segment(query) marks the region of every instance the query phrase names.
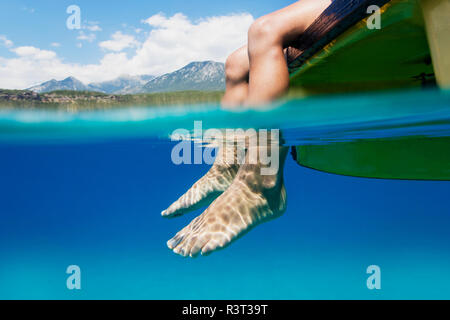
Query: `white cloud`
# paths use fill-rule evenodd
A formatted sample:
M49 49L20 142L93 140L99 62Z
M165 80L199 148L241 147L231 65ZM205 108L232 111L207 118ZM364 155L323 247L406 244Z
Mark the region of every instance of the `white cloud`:
M34 14L36 10L33 8L25 6L23 6L22 9L24 11L26 11L33 14L33 12Z
M125 49L126 48L135 47L138 43L134 37L134 36L123 34L122 32L118 31L112 35L112 39L110 40L104 41L99 43L99 46L104 49L112 51L119 52Z
M95 21L86 21L82 26L81 28L76 39L80 41L86 41L92 43L96 38L95 32L99 32L103 29L98 25L99 23ZM82 44L77 44L78 47L82 47ZM84 31L82 30L86 30L86 32Z
M152 16L143 22L152 27L147 38L138 49L135 56L130 59L130 64L150 74L159 74L172 71L192 61L212 60L224 62L227 55L247 42L247 31L254 18L249 14L238 14L210 17L194 22L183 14L179 13L171 17L167 17L162 14Z
M13 46L13 42L6 37L7 36L1 35L0 36L0 43L3 45L8 48Z
M103 48L113 52L106 52L99 62L94 64L88 64L68 63L54 52L33 47L10 48L17 56L13 58L0 58L0 88L25 88L54 78L59 80L69 76L73 76L86 83L103 81L112 79L124 74L136 75L141 74L159 75L167 72L171 72L193 61L211 60L224 62L228 54L246 43L247 37L247 31L254 18L249 14L233 14L225 16L208 17L194 22L184 15L180 13L168 18L162 14L154 15L143 21L146 26L145 34L146 38L139 42L132 36L117 32L110 39L98 45ZM134 53L128 55L120 50L131 47L136 47Z
M81 41L85 41L92 42L96 39L96 35L93 33L87 34L82 31L80 31L79 34L76 39Z
M23 47L18 47L10 50L15 53L20 57L25 59L34 60L51 60L55 58L56 58L56 53L52 51L46 50L42 50L38 48L30 46L21 46Z
M102 28L99 26L95 24L91 25L88 25L84 27L86 29L92 32L97 32L102 31Z
M62 45L60 43L56 42L52 42L50 45L50 46L55 47L59 47Z

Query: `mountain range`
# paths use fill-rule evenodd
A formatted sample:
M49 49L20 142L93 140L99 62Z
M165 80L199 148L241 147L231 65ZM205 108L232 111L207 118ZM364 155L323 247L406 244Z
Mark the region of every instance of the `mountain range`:
M224 63L210 61L193 62L174 72L165 74L157 77L150 75L127 76L127 75L121 76L113 80L103 82L86 84L73 77L69 77L59 81L54 79L26 89L38 93L42 93L60 90L83 91L90 91L101 92L109 94L129 94L144 93L167 92L192 90L207 91L220 91L225 89Z

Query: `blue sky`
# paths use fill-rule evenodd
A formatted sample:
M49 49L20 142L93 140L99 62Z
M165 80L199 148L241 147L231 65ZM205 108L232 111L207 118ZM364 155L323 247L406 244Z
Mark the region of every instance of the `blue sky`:
M99 66L102 59L110 61L111 65L126 65L132 75L140 70L155 73L169 72L178 67L189 59L196 60L196 52L189 48L181 48L189 45L189 37L202 37L206 49L197 48L205 53L198 53L198 60L208 58L208 49L212 60L223 60L224 52L232 50L245 42L245 29L250 20L285 6L293 2L267 0L257 1L243 0L213 1L183 1L177 0L155 1L58 1L54 0L28 1L14 1L2 0L0 4L0 87L10 86L16 88L44 80L48 76L60 78L73 73L86 82L104 80L99 74L111 77L116 75L103 71L114 69L104 63L102 67L87 69L81 67L88 65ZM161 48L153 48L158 43L165 43L168 59L177 60L173 64L162 62L158 59L154 59L160 68L150 68L150 62L133 62L133 66L128 66L126 61L131 60L138 50L145 46L152 52L158 52L159 57L167 55ZM81 8L82 30L69 30L66 26L66 21L69 16L66 12L67 6L74 4ZM178 28L182 28L187 21L193 30L187 34L179 34L180 38L185 40L185 44L175 42ZM159 14L166 19L165 23L151 25L142 21ZM199 25L200 21L216 16L220 21L215 23ZM170 57L170 46L180 48L175 59ZM154 28L162 32L151 39L147 38ZM221 17L233 17L225 24L220 24ZM169 19L179 13L178 19ZM166 39L163 34L174 36ZM160 29L171 29L165 33ZM184 60L182 52L187 52ZM65 69L65 64L71 64Z

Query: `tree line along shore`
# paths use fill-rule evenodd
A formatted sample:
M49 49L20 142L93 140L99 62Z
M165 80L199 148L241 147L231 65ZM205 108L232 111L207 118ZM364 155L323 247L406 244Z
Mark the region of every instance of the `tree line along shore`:
M31 109L52 108L69 110L73 111L80 110L105 109L117 107L136 106L154 106L173 105L194 104L219 103L223 95L223 91L187 91L167 92L140 94L127 94L123 95L115 94L107 94L98 92L84 91L56 91L45 93L38 93L27 90L10 90L0 89L0 108L22 108Z

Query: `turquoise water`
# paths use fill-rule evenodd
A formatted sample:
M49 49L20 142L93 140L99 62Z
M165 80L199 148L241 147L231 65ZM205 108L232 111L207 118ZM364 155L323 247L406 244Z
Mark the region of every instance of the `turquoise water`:
M294 145L366 138L391 137L414 135L445 136L449 134L450 104L450 92L441 92L430 90L372 95L340 96L291 100L285 101L269 106L263 110L226 110L217 105L182 106L178 107L135 107L104 111L93 111L73 113L48 110L0 110L0 140L8 143L37 141L38 143L59 142L89 142L107 139L140 138L167 139L173 131L180 128L194 129L194 121L202 121L202 129L217 128L282 128L286 144Z
M172 131L179 128L192 129L195 121L202 121L203 128L281 128L286 145L327 143L365 138L398 137L414 135L450 136L450 93L434 91L409 92L342 96L286 101L262 111L251 110L236 112L222 109L218 106L199 106L164 108L136 108L107 111L72 113L49 111L0 110L0 299L297 299L450 299L450 212L448 200L450 181L394 181L354 178L328 174L299 167L290 157L286 163L285 176L288 193L288 209L281 218L259 226L226 249L208 256L195 259L181 258L167 249L165 242L203 210L197 211L181 218L168 220L161 218L159 214L209 169L207 165L174 165L169 157L175 142L168 140ZM80 265L82 289L70 291L66 287L66 268L70 265ZM381 290L368 290L366 269L370 264L381 267Z

